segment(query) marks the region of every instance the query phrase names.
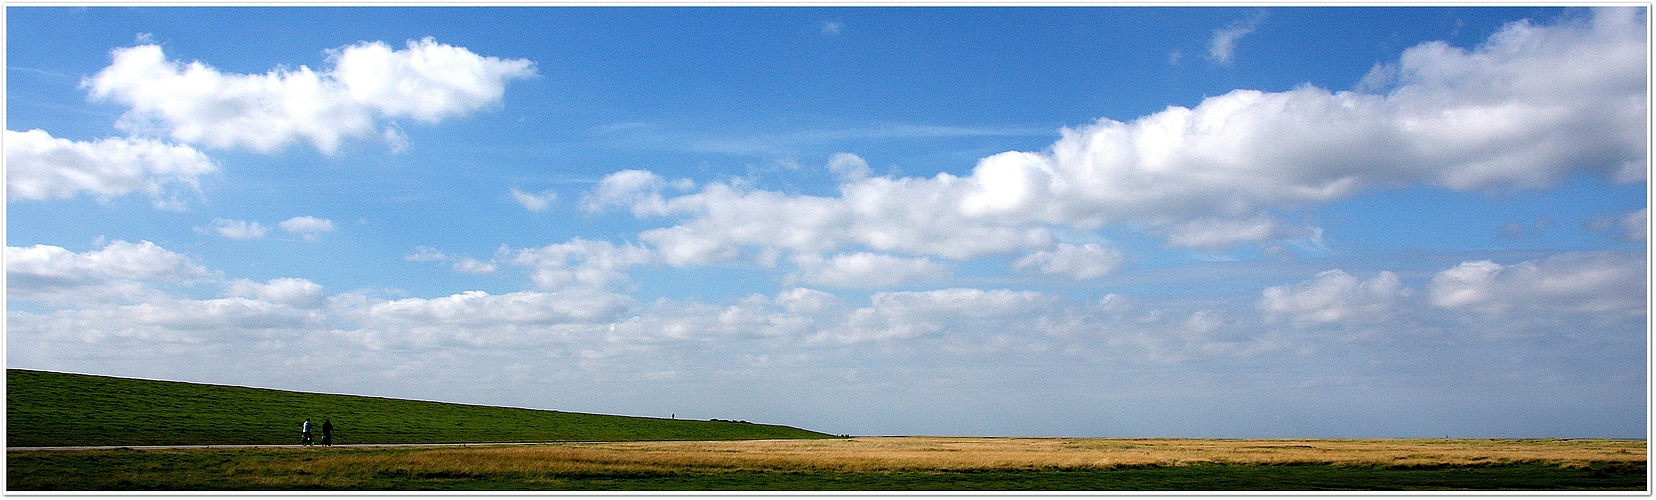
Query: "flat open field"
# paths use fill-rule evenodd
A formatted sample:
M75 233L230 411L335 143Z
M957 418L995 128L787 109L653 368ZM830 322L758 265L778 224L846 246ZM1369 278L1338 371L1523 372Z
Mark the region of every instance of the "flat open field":
M198 489L493 490L1156 490L1441 490L1646 490L1646 441L1637 440L1234 440L890 437L849 439L579 443L463 448L421 448L8 451L7 482L10 490Z

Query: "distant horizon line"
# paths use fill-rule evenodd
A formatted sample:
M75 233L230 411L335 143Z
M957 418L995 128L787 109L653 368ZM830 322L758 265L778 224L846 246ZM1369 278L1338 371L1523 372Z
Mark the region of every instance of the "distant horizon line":
M1538 436L1518 437L1496 436L1474 437L1365 437L1189 437L1167 436L1069 436L1047 435L940 435L918 434L880 434L858 435L812 431L847 438L965 438L988 439L1086 439L1109 440L1210 440L1233 441L1348 441L1371 440L1487 440L1499 441L1582 440L1648 441L1649 437L1590 437ZM656 416L613 414L505 405L472 403L345 393L323 392L243 385L89 373L6 366L7 371L15 370L122 379L266 390L305 394L330 395L481 407L572 413L620 417L677 420L676 416L662 417ZM753 423L757 425L776 425L793 426L788 424Z

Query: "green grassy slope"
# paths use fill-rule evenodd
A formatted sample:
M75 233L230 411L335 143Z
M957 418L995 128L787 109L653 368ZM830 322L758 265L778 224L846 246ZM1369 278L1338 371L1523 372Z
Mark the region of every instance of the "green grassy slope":
M785 426L723 421L701 421L604 415L323 394L10 369L6 370L7 401L6 434L8 446L226 444L297 444L301 420L311 418L318 442L322 419L331 419L336 428L336 444L751 439L796 438L826 438L830 435Z

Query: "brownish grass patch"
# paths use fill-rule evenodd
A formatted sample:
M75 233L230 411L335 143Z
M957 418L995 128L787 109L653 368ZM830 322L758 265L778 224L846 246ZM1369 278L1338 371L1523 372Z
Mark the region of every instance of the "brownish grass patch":
M1397 466L1461 466L1515 463L1542 463L1568 467L1585 467L1595 463L1645 463L1646 442L1625 440L1353 439L1258 440L924 437L880 437L831 440L786 440L577 443L471 448L428 449L390 455L324 455L303 463L307 473L326 474L356 470L402 470L414 474L435 471L460 475L488 475L506 473L611 474L632 472L652 474L695 469L762 471L841 471L845 472L1076 469L1101 469L1151 465L1246 464L1269 465L1310 464Z

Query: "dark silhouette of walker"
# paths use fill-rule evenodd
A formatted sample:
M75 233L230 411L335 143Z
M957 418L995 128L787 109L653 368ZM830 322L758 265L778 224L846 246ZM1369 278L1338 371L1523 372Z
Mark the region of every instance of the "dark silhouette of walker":
M333 425L331 424L331 420L325 419L325 420L321 428L322 436L322 446L333 446L332 437L334 429Z

